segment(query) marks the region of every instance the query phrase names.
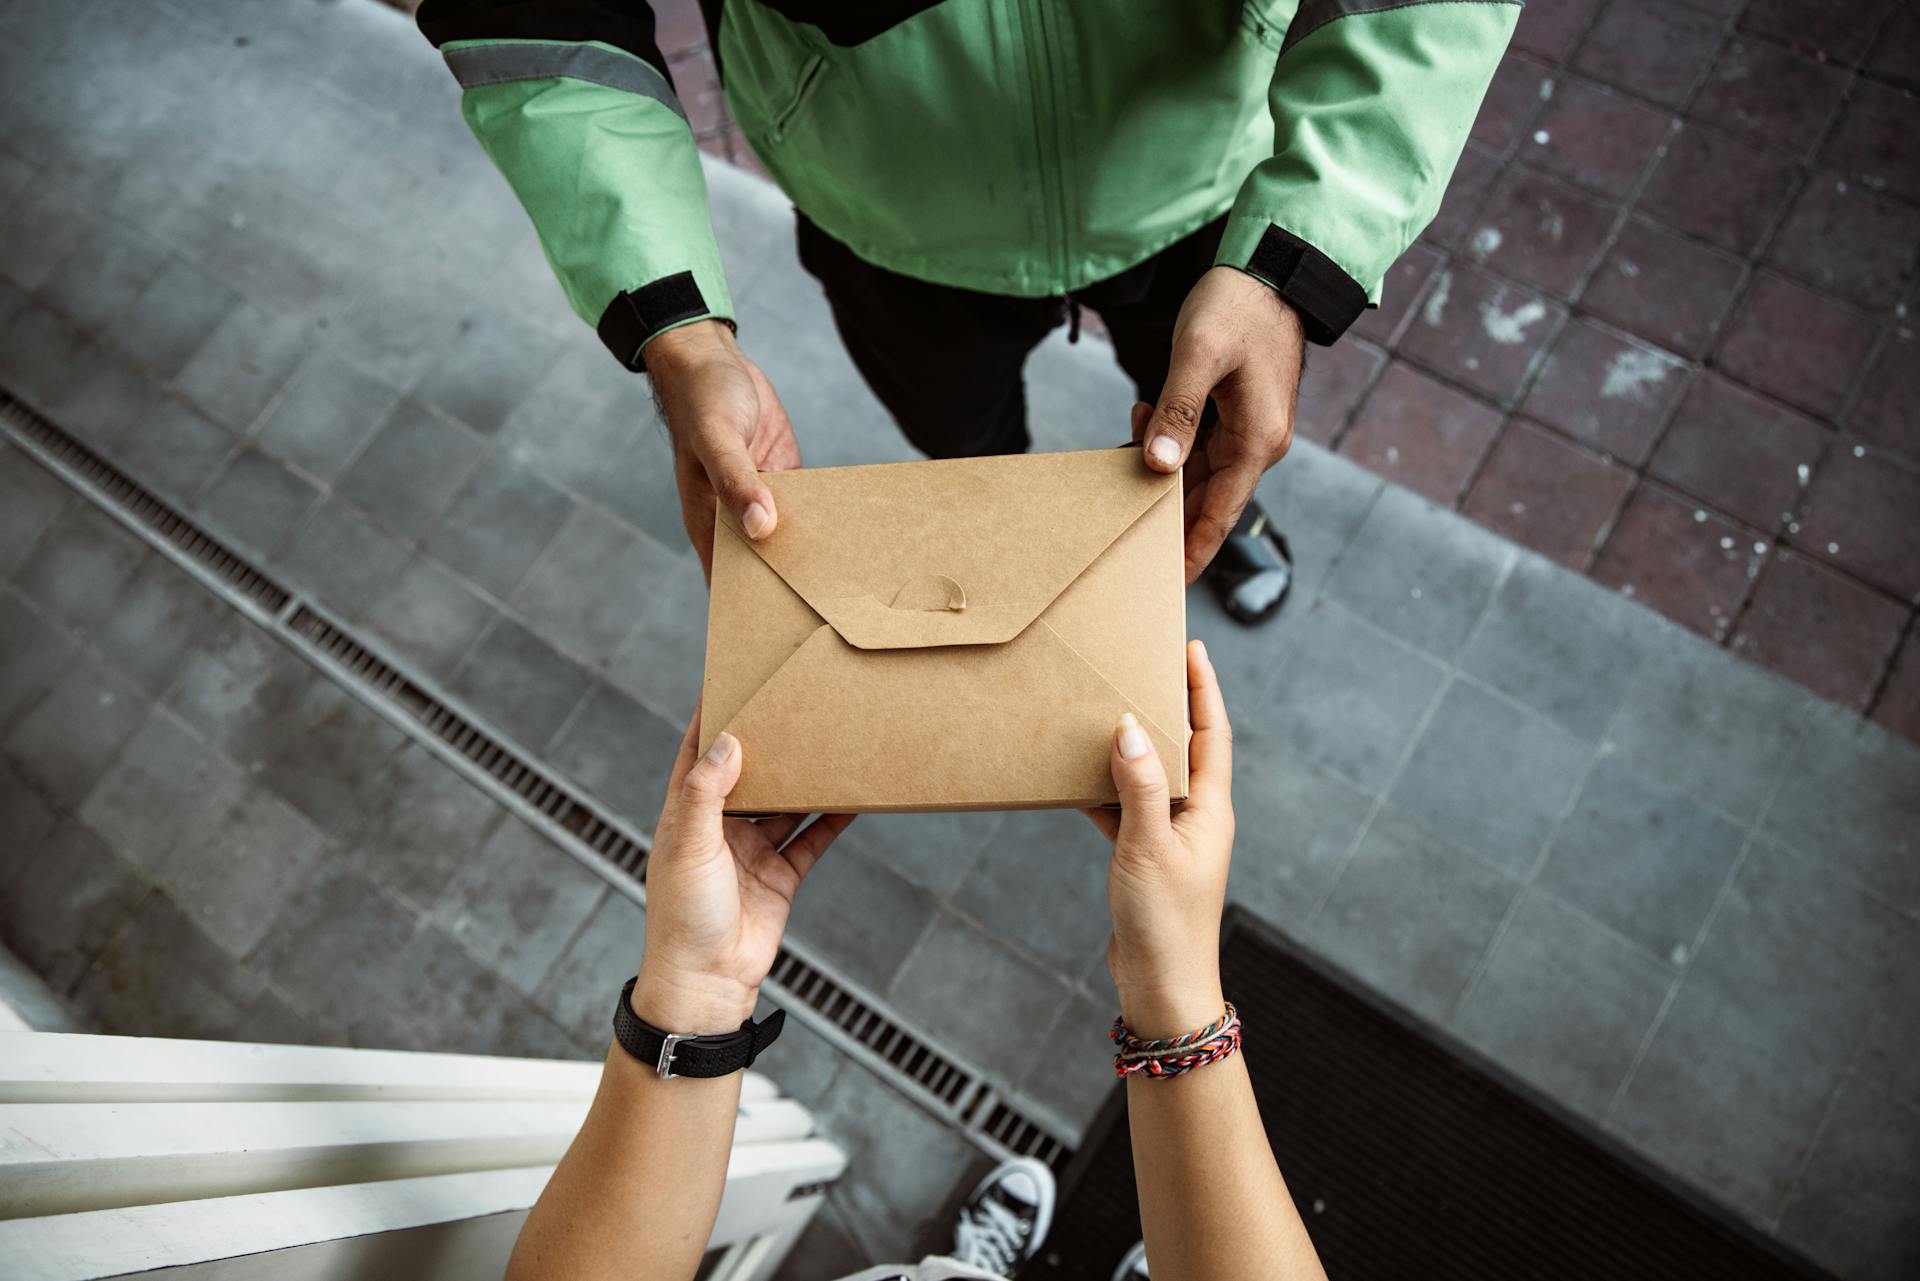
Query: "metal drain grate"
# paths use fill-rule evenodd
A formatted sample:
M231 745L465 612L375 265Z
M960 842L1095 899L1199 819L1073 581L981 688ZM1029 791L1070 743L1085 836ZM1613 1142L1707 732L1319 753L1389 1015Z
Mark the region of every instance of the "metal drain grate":
M977 1085L974 1075L929 1047L926 1043L872 1008L868 1003L783 946L769 977L784 990L823 1016L846 1035L950 1108L960 1109Z
M62 479L401 728L406 730L629 895L643 902L649 841L626 827L380 654L315 606L258 568L11 393L0 388L0 432ZM954 1059L794 945L785 944L779 952L768 984L797 1017L995 1156L1030 1155L1058 1168L1073 1154L1070 1143L1026 1112L977 1072Z
M973 1122L977 1130L1000 1146L1017 1154L1034 1156L1060 1171L1074 1153L1070 1146L1047 1131L1036 1121L1002 1098L994 1098L984 1117Z
M417 724L561 832L636 881L644 883L648 843L601 815L591 804L522 758L516 751L467 719L306 603L296 605L284 624L288 631L352 679L401 709Z
M617 825L501 741L366 646L346 630L225 545L11 393L0 391L0 416L15 439L80 490L232 600L237 597L294 647L321 664L390 719L431 735L519 803L514 808L537 819L637 881L644 881L647 841Z
M128 523L161 540L197 568L268 616L276 615L292 597L287 590L201 530L139 484L9 392L0 389L0 420L13 430L8 433L84 493Z
M840 1044L886 1077L911 1086L924 1105L998 1154L1029 1155L1059 1168L1073 1154L1069 1143L1015 1106L979 1074L951 1058L865 998L783 944L768 981L791 1001L825 1022Z

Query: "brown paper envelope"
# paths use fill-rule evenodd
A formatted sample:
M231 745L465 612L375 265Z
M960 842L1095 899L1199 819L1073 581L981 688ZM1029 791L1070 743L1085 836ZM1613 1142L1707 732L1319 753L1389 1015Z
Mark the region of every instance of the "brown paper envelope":
M1165 764L1175 799L1184 797L1187 777L1182 492L1179 477L1151 472L1136 448L765 473L780 513L774 536L752 543L724 508L716 531L700 748L728 729L746 746L743 774L728 803L735 812L811 812L1084 806L1114 803L1108 744L1121 712L1135 713Z

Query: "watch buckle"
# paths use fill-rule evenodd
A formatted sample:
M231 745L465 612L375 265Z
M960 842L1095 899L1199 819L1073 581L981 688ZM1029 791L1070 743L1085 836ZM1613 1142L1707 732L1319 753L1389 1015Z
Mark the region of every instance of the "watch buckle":
M677 1074L672 1071L674 1052L679 1042L690 1038L677 1034L666 1034L663 1038L662 1044L656 1067L657 1076L661 1081L676 1079Z

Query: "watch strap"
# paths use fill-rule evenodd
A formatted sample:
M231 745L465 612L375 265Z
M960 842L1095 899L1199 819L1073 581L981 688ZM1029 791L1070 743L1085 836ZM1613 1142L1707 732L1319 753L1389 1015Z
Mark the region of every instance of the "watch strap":
M758 1023L748 1018L735 1032L690 1036L665 1032L639 1018L632 1010L630 1000L638 976L624 984L613 1018L615 1041L629 1054L655 1071L662 1081L676 1077L709 1078L724 1076L750 1067L760 1053L776 1040L784 1024L784 1011L776 1009Z

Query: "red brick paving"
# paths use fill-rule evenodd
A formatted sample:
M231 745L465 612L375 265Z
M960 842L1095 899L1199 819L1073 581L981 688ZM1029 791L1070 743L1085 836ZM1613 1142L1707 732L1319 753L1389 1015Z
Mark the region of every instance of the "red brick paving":
M1671 107L1682 105L1721 45L1722 23L1710 15L1667 0L1610 0L1581 44L1572 62L1577 71L1654 103Z
M1831 433L1817 421L1748 390L1716 373L1707 373L1691 389L1675 415L1648 469L1649 473L1716 510L1727 513L1755 528L1776 533L1784 528L1801 502L1806 481L1827 447Z
M1852 433L1870 445L1875 445L1920 464L1920 342L1910 324L1901 323L1884 336L1882 349L1871 365L1846 421Z
M670 60L678 54L697 48L704 48L708 39L705 23L697 0L682 3L675 0L656 1L652 6L656 24L655 35L657 44Z
M1328 447L1345 425L1350 412L1368 390L1388 357L1382 348L1350 334L1347 339L1329 348L1311 350L1301 382L1295 424L1296 435Z
M1444 260L1444 255L1427 242L1421 241L1410 247L1389 270L1383 285L1380 306L1368 309L1351 327L1348 335L1383 344L1392 341L1436 266Z
M1500 411L1403 361L1389 365L1340 443L1340 451L1356 458L1366 466L1440 503L1453 506L1503 425Z
M1495 153L1470 141L1463 150L1440 207L1433 220L1421 234L1420 243L1452 249L1459 244L1488 187L1501 170L1501 161Z
M1735 37L1723 51L1691 106L1690 116L1761 144L1803 154L1820 140L1848 85L1847 73L1764 40Z
M1484 525L1575 570L1584 568L1635 481L1634 473L1600 454L1580 448L1557 433L1519 419L1502 434L1461 509Z
M1703 636L1721 640L1739 615L1752 578L1770 545L1742 527L1665 490L1642 484L1615 525L1591 572L1596 580L1641 601Z
M1672 354L1581 317L1563 330L1536 378L1522 408L1531 417L1633 466L1644 462L1692 377L1690 366Z
M1635 218L1621 227L1613 244L1582 296L1583 307L1593 314L1682 355L1699 358L1709 348L1745 277L1744 265L1738 258Z
M1470 129L1471 140L1496 153L1509 153L1551 92L1544 88L1552 78L1551 65L1521 53L1509 52L1499 65L1486 93L1482 109Z
M1920 469L1842 437L1817 471L1795 529L1790 528L1790 540L1813 555L1836 564L1886 592L1910 601L1920 593Z
M1603 251L1618 207L1562 183L1516 166L1504 171L1491 188L1465 241L1466 252L1476 261L1560 297L1569 298Z
M1906 89L1920 89L1920 8L1907 4L1897 9L1867 66L1871 73Z
M1867 54L1877 30L1896 0L1853 0L1839 5L1828 0L1751 0L1739 17L1740 30L1766 36L1810 55L1845 64L1856 63Z
M1914 162L1920 154L1920 101L1909 91L1881 85L1862 77L1857 92L1819 157L1823 166L1854 175L1870 187L1886 191L1912 202L1920 202L1920 165Z
M1875 703L1872 718L1891 730L1914 740L1920 740L1920 634L1910 627L1908 636Z
M1920 728L1920 347L1908 309L1920 304L1920 7L1898 0L1530 0L1434 223L1387 276L1382 301L1335 350L1311 353L1296 430L1672 617L1913 739ZM715 89L696 0L663 0L658 31L706 150L758 170Z
M1551 62L1557 62L1574 49L1599 8L1602 0L1532 0L1523 9L1512 44L1512 48L1525 51Z
M1564 319L1565 308L1529 288L1509 282L1457 257L1452 264L1436 268L1398 341L1398 349L1452 380L1507 405L1519 400L1535 359Z
M1637 205L1640 211L1668 227L1741 254L1750 254L1768 232L1800 184L1803 172L1793 157L1696 124L1682 124L1643 190Z
M1785 279L1762 273L1756 276L1721 341L1714 363L1729 375L1816 414L1829 417L1837 412L1867 357L1879 328L1874 318L1839 301Z
M1791 551L1783 551L1764 571L1734 638L1734 649L1837 702L1865 712L1907 625L1907 611L1883 595Z
M1614 201L1626 198L1671 128L1666 112L1597 86L1571 81L1559 85L1519 150L1519 162L1552 173Z
M710 52L704 46L669 56L668 66L674 80L675 92L687 114L688 122L697 138L708 138L734 130L719 84Z
M1920 209L1836 173L1820 172L1808 182L1763 259L1773 269L1867 309L1886 310L1903 297L1911 280L1916 248L1920 246Z
M1908 615L1901 605L1800 555L1784 551L1766 567L1731 644L1735 650L1797 680L1825 698L1865 711L1900 641Z

